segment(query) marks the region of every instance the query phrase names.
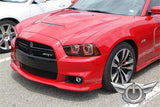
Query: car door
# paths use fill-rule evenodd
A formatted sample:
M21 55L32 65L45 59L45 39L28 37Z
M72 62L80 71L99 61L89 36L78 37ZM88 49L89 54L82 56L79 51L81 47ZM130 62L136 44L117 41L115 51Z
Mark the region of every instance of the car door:
M154 31L153 34L154 32L153 36L154 40L154 47L156 54L160 55L159 54L160 50L160 14L154 14L156 15L152 14L151 15L155 20L158 24L157 25L157 26ZM160 0L151 0L148 10L149 14L151 12L151 8L155 6L160 6Z
M30 15L33 16L38 14L42 14L42 13L51 11L60 9L68 7L70 4L71 6L71 1L69 0L37 0L38 2L37 4L37 2L33 0L30 4Z
M160 42L159 38L160 34L159 31L160 33L160 28L159 17L158 15L154 15L150 13L150 11L153 6L154 5L149 4L149 6L147 10L145 7L143 11L145 11L146 15L138 16L135 17L135 28L134 28L130 31L134 34L132 35L136 35L136 36L138 43L137 43L139 48L138 49L139 57L138 55L138 60L139 60L137 64L139 66L155 58L159 53L160 52L156 52L158 48L157 46ZM152 0L150 1L154 1L158 2L160 0ZM146 6L147 7L148 3ZM155 47L156 45L156 49Z

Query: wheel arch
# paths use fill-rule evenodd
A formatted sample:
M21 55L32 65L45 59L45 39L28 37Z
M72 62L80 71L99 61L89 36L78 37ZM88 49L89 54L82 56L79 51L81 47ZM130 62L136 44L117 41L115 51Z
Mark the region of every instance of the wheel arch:
M122 42L125 42L131 45L134 50L136 57L137 60L138 58L138 48L135 42L133 41L135 40L128 39L123 41ZM121 42L120 42L120 43L121 43Z
M136 59L136 64L138 61L138 47L135 41L133 40L135 39L129 38L124 38L126 39L122 39L117 41L113 44L112 45L110 49L108 48L106 49L108 49L107 53L110 53L108 54L107 54L105 58L107 58L105 59L107 64L107 60L109 58L110 54L113 50L118 44L119 46L119 44L124 42L129 44L129 46L130 44L133 49L135 53Z
M108 90L111 91L115 91L113 86L110 84L109 86L109 82L104 81L107 79L109 81L111 81L106 78L109 78L110 74L108 73L109 71L107 70L110 70L106 67L109 67L110 64L109 64L111 61L111 57L109 57L110 55L114 55L112 54L111 53L112 52L114 52L112 51L116 48L115 47L121 44L126 43L130 45L132 45L130 46L134 49L133 50L135 53L136 60L135 65L135 69L134 68L133 73L134 71L135 70L136 70L136 64L138 56L138 48L136 42L132 39L125 39L118 41L113 45L112 44L112 49L109 51L111 51L108 57L107 61L106 62L103 72L102 79L102 86L103 88ZM104 72L107 71L107 73Z
M136 57L137 61L138 59L138 47L136 42L134 38L121 38L123 39L116 40L111 43L111 45L109 44L108 46L107 44L107 48L103 48L103 50L106 50L107 49L106 53L111 53L114 48L121 43L125 42L126 43L130 44L134 50ZM108 55L104 55L106 56L106 61L107 59L108 58L110 54L106 54ZM109 47L109 45L110 45L110 46Z
M4 19L0 19L0 21L6 20L10 20L16 23L17 25L19 22L17 19L13 18L2 18Z

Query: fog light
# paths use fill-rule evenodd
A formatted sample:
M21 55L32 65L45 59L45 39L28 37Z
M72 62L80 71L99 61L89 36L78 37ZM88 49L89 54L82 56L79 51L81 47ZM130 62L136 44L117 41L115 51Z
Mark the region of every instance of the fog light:
M69 83L78 84L82 84L83 80L83 78L74 76L65 76L65 82Z
M84 80L80 77L76 77L76 81L78 84L82 83L82 80Z

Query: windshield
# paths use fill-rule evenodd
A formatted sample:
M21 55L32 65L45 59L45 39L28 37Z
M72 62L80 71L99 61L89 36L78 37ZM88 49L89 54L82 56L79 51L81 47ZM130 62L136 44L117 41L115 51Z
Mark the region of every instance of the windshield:
M23 3L28 1L26 0L0 0L0 1L4 2L8 2L19 3Z
M114 14L126 15L131 16L140 16L143 8L146 1L147 0L78 0L71 8L71 9L75 9L84 11L99 12Z

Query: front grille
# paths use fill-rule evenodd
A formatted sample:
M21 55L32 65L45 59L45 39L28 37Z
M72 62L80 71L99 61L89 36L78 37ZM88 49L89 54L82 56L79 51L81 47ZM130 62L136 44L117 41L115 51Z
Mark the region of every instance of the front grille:
M16 49L15 54L16 52L16 58L20 63L22 68L28 72L34 75L46 78L52 79L56 79L58 71L57 66L56 55L55 57L54 50L52 48L46 45L29 41L22 39L18 38L16 41Z
M46 71L34 68L33 68L21 63L21 67L25 70L33 75L34 75L46 78L52 79L56 79L57 77L57 73Z
M33 42L18 38L16 41L16 49L18 49L29 55L35 56L39 57L52 59L56 59L56 57L53 49L50 47L46 45L38 43Z

